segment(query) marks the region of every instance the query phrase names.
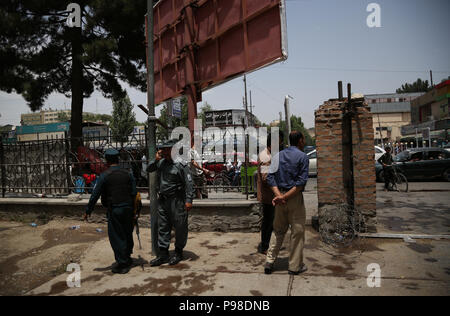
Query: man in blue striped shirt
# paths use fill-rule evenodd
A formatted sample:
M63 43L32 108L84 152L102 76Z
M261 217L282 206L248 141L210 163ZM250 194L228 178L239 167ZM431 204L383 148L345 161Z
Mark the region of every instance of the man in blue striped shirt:
M264 271L267 275L272 273L274 264L282 245L285 235L290 227L291 231L290 244L289 269L289 274L296 275L306 271L307 269L303 262L303 252L305 237L306 212L303 197L303 192L308 180L309 160L306 154L302 151L305 145L305 139L301 132L294 131L289 135L290 147L282 151L278 155L273 158L267 181L275 195L273 202L275 206L274 232L275 238L272 243L268 252Z

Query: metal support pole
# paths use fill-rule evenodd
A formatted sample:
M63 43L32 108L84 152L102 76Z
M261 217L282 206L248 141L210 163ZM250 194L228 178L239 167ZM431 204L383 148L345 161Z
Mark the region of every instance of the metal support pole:
M0 155L1 173L1 178L2 194L2 198L5 198L6 190L6 175L5 160L4 151L3 138L0 134Z
M250 126L254 126L253 111L252 95L252 91L251 90L249 91L250 95L250 114L251 122Z
M72 176L70 171L71 161L70 150L70 146L68 132L65 132L64 139L65 148L66 162L66 167L67 187L67 194L71 194L71 192L72 180L71 182ZM28 186L28 182L27 180L27 184Z
M245 187L246 198L248 201L249 197L249 179L248 174L249 156L249 135L247 132L245 135L245 169L244 167L245 173L245 183L246 189Z
M431 128L428 127L429 145L428 147L432 148L430 147L432 147L431 142Z
M416 140L416 148L419 148L418 135L418 130L416 127L415 132L416 132L415 134L416 138L415 136Z
M248 102L247 85L247 81L245 73L244 76L244 80L243 78L244 84L244 90L245 94L244 99L244 103L246 114L245 112L246 122L245 127L248 127L250 122L249 121L249 117L248 112L249 114L248 107Z
M154 0L147 0L147 35L146 33L147 42L147 104L149 112L148 113L148 161L150 162L155 160L156 156L156 129L154 95L154 50L153 46L154 25L153 8ZM157 204L156 188L157 180L157 174L154 172L149 174L149 194L150 204L151 228L152 254L156 256L159 254L158 239L158 227Z
M353 155L353 137L352 124L354 112L353 109L351 97L351 86L352 85L348 84L348 103L344 110L344 114L342 127L343 131L343 168L345 191L347 195L347 202L350 207L354 209L354 170L353 166L354 162Z

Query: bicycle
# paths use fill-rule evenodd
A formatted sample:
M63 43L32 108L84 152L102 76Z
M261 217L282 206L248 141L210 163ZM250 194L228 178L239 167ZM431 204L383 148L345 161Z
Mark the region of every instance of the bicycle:
M406 192L408 192L408 187L409 187L407 178L406 177L401 171L397 171L397 167L393 166L391 166L392 169L391 178L389 179L388 188L389 191ZM387 176L386 174L383 176Z

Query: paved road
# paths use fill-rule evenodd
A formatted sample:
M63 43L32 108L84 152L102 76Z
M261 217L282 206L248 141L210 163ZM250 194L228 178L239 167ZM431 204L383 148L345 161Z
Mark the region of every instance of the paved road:
M174 267L165 266L154 268L148 267L150 230L144 229L141 234L144 241L144 249L135 251L134 256L136 265L128 275L124 276L111 275L110 268L113 261L113 255L106 238L92 243L77 262L81 263L82 275L81 288L68 288L66 284L67 272L26 293L34 295L144 295L243 296L262 296L273 295L277 296L318 295L448 295L450 288L450 254L449 241L419 241L415 244L410 244L397 240L378 240L372 239L360 240L350 248L337 250L328 247L321 242L317 233L308 228L306 236L305 261L309 268L308 272L303 275L291 277L287 274L287 250L282 251L274 274L269 276L263 274L263 265L265 257L255 252L259 234L231 233L191 233L186 251L186 260ZM381 269L381 283L379 288L368 287L367 279L369 275L366 268L373 263L378 264ZM93 227L83 227L82 230L73 232L74 236L88 236ZM65 223L50 223L54 233L64 228ZM19 262L15 265L22 267L26 262ZM139 264L144 263L144 272ZM42 255L37 260L45 260ZM47 228L41 227L44 232Z

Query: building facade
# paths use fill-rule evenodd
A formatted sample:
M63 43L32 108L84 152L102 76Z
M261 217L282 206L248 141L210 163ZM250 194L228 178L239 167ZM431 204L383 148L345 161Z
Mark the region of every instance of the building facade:
M415 99L423 95L425 93L402 93L400 94L383 94L365 95L365 101L369 106L373 115L373 126L376 144L382 146L386 144L398 142L402 139L402 127L411 124L411 102Z
M22 114L21 117L21 125L24 126L35 125L48 124L57 123L61 121L57 117L62 113L66 115L69 119L71 116L71 111L69 110L53 110L49 109L51 110L44 110L39 112L33 113Z
M417 98L411 102L411 124L403 127L402 132L403 137L408 138L415 138L419 141L420 145L431 146L439 146L447 144L450 142L450 137L449 133L450 127L450 116L449 112L450 96L450 80L447 80L436 86L429 92Z
M16 129L17 142L35 141L53 139L58 139L65 138L65 134L69 132L69 123L65 122L63 123L58 123L46 124L23 126L18 126Z

